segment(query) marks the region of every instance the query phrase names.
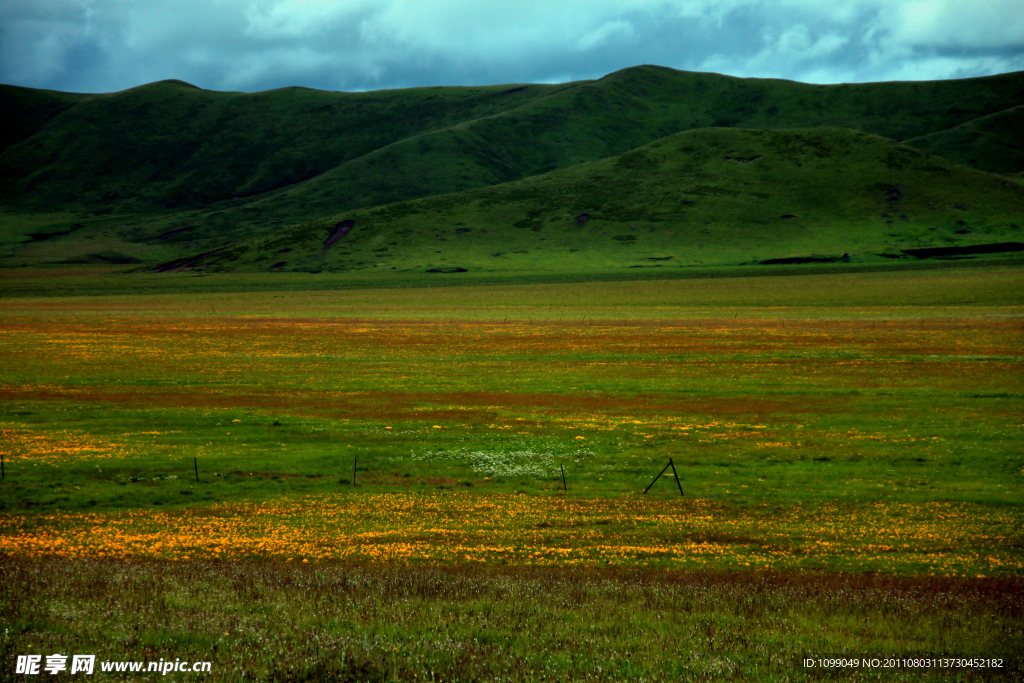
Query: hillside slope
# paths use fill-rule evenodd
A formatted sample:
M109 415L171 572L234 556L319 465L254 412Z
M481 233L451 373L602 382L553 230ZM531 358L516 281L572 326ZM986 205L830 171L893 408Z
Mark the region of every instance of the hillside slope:
M460 269L493 272L606 272L622 268L757 264L788 259L861 262L916 258L903 250L1011 242L1024 238L1024 186L961 166L882 137L845 129L778 131L712 128L675 134L619 156L484 189L352 211L245 242L201 257L197 255L163 264L162 271L182 269L272 271L370 270L390 269L412 272L456 272Z
M355 195L363 206L489 185L618 154L673 133L703 127L800 128L824 126L853 128L899 140L918 138L1024 103L1024 73L952 81L883 83L823 86L776 80L737 78L647 66L623 70L596 81L555 85L512 85L475 88L424 88L366 93L337 93L295 88L248 94L204 91L179 81L166 81L108 95L85 96L26 139L0 154L0 200L9 205L48 210L58 207L100 207L124 213L205 205L238 197L251 197L328 173L330 203ZM416 170L423 180L412 182L392 172L394 163ZM417 138L433 130L440 138L425 141Z
M49 121L61 113L90 97L86 95L28 88L16 86L0 85L0 154L12 146L34 135Z
M765 129L844 127L911 141L959 160L985 166L992 143L980 148L976 137L958 131L1002 121L1024 101L1024 72L964 80L819 86L778 80L748 79L646 66L622 70L599 80L555 85L511 85L475 88L426 88L366 93L335 93L293 88L251 94L207 92L180 81L167 81L108 95L69 95L0 86L21 117L12 135L20 140L0 154L0 264L7 266L63 262L161 262L234 243L339 212L492 186L614 156L680 131L714 127ZM1016 168L1011 148L1024 136L1011 122L999 129L1000 168Z
M251 196L312 177L346 161L414 135L512 108L569 86L501 86L478 88L425 88L365 93L341 93L292 88L250 94L206 91L179 81L164 81L108 95L89 96L57 115L33 135L0 155L0 200L9 205L52 210L55 206L98 207L127 212L201 206L239 196Z
M920 130L946 131L955 121L975 116L1006 101L1024 102L1024 74L938 83L894 83L827 86L813 86L786 81L738 78L646 67L622 71L592 83L583 83L517 109L404 140L341 165L317 177L266 197L253 209L275 218L300 215L311 207L334 207L341 210L453 192L529 177L546 171L613 156L676 132L707 127L782 129L828 126L858 129L899 140Z
M970 121L950 129L905 141L909 145L984 171L1010 175L1024 172L1024 104Z

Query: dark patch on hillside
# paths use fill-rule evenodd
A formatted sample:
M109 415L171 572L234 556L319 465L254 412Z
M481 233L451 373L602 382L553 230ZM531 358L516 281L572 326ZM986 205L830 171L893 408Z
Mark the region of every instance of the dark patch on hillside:
M105 251L107 252L94 253L61 261L62 264L110 264L125 265L142 263L141 259L114 251Z
M153 272L161 273L176 272L193 268L200 265L201 261L207 257L227 249L231 245L226 245L215 249L211 250L198 255L185 257L166 262L153 268Z
M328 248L336 242L346 236L354 227L354 219L346 219L336 224L331 234L324 243L324 249Z
M457 267L440 267L428 269L424 272L431 273L459 273L468 272L467 268Z
M181 228L169 231L162 234L156 237L155 240L159 241L163 241L183 233L193 230L196 226L189 226L187 227Z
M75 224L70 229L56 232L40 233L32 233L28 235L30 238L29 242L37 242L44 241L72 233L85 226L81 224Z
M90 257L93 261L113 264L131 264L142 263L141 259L127 255L114 252L107 253L101 253L91 254Z
M849 256L845 254L841 257L827 257L821 256L795 257L772 259L764 260L760 262L763 265L785 265L815 263L826 263L845 262L849 261Z
M943 247L901 250L906 254L921 259L940 257L961 256L983 254L1017 252L1024 251L1024 243L1014 242L1007 242L959 247Z

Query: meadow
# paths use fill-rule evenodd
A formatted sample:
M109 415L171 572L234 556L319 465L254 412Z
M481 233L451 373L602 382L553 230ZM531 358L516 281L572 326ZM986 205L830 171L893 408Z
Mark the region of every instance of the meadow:
M621 282L344 289L345 276L286 274L296 290L216 292L202 289L244 283L246 276L123 276L125 294L31 297L61 279L43 274L19 295L0 299L0 446L4 459L0 520L4 655L67 648L126 659L177 657L214 660L213 679L320 680L797 680L818 677L795 664L803 654L919 653L1006 656L1011 672L932 671L941 678L1022 677L1016 658L1024 643L1020 576L1024 567L1021 345L1024 272L1018 266L960 267L939 270ZM671 457L684 496L670 470L644 494ZM880 674L861 670L840 677L863 680ZM918 672L894 671L888 678L920 678Z

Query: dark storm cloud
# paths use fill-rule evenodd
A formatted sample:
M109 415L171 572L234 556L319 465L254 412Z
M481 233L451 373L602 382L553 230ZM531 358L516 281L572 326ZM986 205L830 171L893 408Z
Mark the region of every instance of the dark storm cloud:
M808 0L520 0L514 4L456 0L10 0L0 8L0 82L85 92L113 91L165 78L178 78L209 89L253 91L291 85L351 90L437 85L564 81L598 77L621 68L646 63L744 76L779 77L818 83L963 77L1024 69L1024 10L1021 0L866 0L855 2Z

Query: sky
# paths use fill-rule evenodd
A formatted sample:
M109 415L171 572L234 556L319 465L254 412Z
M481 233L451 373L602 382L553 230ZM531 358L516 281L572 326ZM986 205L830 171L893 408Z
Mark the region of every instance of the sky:
M596 78L640 63L748 77L783 78L813 83L826 83L963 78L1024 70L1024 0L0 0L0 83L76 92L112 92L163 79L180 79L206 89L250 92L288 86L354 91L423 86L513 83L554 83Z

